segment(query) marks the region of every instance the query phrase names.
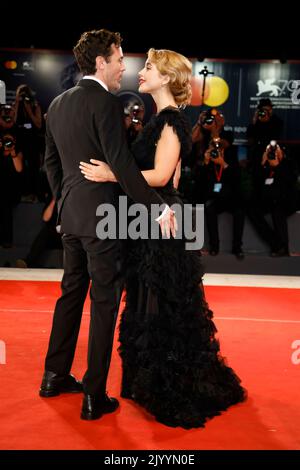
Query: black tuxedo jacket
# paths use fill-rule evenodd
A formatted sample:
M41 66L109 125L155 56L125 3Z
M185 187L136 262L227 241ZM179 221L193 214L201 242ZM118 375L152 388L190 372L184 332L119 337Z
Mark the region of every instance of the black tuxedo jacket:
M123 112L119 99L111 93L106 91L98 82L88 79L80 80L77 85L55 98L48 109L46 123L46 152L45 159L47 174L52 192L58 203L59 220L62 232L82 236L89 236L96 237L96 226L100 219L96 214L96 209L99 204L106 203L117 204L120 191L119 185L115 183L97 183L86 180L79 169L80 161L89 162L91 157L108 163L125 193L133 200L144 205L150 210L151 204L162 204L163 200L146 182L136 164L133 157L128 148L123 121Z

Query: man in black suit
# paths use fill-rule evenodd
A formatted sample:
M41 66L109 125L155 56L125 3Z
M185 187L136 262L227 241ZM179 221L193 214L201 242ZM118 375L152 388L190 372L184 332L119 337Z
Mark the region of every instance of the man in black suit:
M65 392L84 392L81 418L90 420L99 418L104 413L113 412L118 406L118 401L106 395L106 383L111 355L114 330L122 288L119 240L110 239L100 240L96 235L96 226L99 221L95 211L100 204L107 203L117 206L120 186L113 183L92 183L83 177L79 169L80 161L88 161L92 156L109 164L117 178L122 189L135 201L144 204L149 211L152 204L163 204L163 199L147 185L127 147L123 118L123 110L118 98L109 92L119 90L122 75L125 70L119 33L102 30L83 33L73 51L83 76L77 85L54 99L48 110L46 126L46 153L45 160L50 186L57 202L64 250L64 273L61 286L63 294L56 303L51 334L45 364L45 371L39 396L50 397ZM83 306L91 280L91 315L88 350L88 367L81 384L70 373L80 326ZM166 205L159 222L162 228L173 225L173 212Z

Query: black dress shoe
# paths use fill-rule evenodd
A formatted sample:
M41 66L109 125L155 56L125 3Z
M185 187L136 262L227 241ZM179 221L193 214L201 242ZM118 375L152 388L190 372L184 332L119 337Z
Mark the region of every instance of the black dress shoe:
M106 394L104 398L99 398L92 395L86 394L83 399L82 409L81 414L81 419L86 420L93 420L98 419L104 414L111 413L115 411L118 407L119 403L117 399L108 397Z
M45 371L39 393L40 397L53 397L61 394L62 393L79 393L83 392L82 382L76 380L74 376L70 374L65 376L61 376L53 372L49 371Z

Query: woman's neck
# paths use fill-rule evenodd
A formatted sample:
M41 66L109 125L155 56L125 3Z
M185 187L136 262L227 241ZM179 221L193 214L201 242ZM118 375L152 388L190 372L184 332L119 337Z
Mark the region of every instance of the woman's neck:
M159 91L159 92L153 94L152 96L156 104L157 109L157 113L158 113L163 109L169 107L178 107L171 92L167 91L163 92Z

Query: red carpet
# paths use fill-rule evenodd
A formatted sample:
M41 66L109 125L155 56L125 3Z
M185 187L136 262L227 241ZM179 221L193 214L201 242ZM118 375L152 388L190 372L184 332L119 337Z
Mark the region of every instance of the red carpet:
M82 395L63 395L49 399L41 399L38 394L51 324L53 308L60 291L58 282L22 281L0 281L0 340L6 344L6 364L0 364L0 449L210 449L300 449L299 365L291 363L292 342L300 338L300 320L299 315L300 289L225 287L206 287L207 300L215 313L215 321L219 331L222 353L241 378L244 386L248 389L249 397L245 403L232 407L225 413L209 421L204 429L188 430L169 428L158 423L138 406L127 400L120 399L120 409L115 413L92 422L86 422L79 419ZM73 372L80 379L85 370L87 337L89 317L86 304ZM115 343L108 387L109 394L119 397L120 363Z

